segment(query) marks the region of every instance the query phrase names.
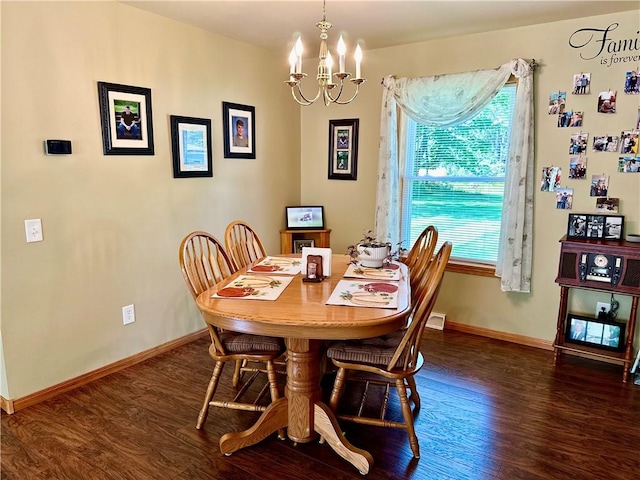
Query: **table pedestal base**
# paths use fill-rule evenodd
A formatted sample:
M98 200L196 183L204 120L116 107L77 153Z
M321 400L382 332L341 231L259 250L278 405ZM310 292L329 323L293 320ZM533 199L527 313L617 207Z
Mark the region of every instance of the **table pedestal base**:
M224 434L220 440L220 451L227 456L238 450L257 443L273 433L286 427L289 438L295 442L304 443L314 440L318 433L335 452L356 467L361 474L367 474L373 463L373 458L368 452L353 446L343 435L335 416L328 406L320 401L319 368L319 342L315 340L289 338L285 340L287 347L287 384L284 397L270 404L252 427L242 432Z
M322 437L336 453L353 465L361 474L367 474L373 464L373 458L368 452L352 445L343 435L335 416L326 404L318 401L314 406L314 431ZM288 398L280 398L268 407L252 427L242 432L224 434L220 440L220 449L223 454L228 455L240 449L256 444L268 436L281 429L287 427L288 421Z

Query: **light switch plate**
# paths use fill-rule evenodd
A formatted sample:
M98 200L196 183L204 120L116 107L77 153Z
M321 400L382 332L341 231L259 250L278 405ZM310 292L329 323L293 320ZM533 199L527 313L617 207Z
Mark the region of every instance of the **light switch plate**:
M25 220L25 224L26 240L27 243L43 241L42 224L40 219L32 219L28 220Z

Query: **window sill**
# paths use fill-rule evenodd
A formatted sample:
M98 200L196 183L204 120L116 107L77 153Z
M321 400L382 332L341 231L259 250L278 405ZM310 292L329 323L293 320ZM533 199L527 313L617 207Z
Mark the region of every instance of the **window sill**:
M450 260L446 268L446 271L456 273L488 277L495 277L495 265L491 264L473 263L469 263L461 261Z

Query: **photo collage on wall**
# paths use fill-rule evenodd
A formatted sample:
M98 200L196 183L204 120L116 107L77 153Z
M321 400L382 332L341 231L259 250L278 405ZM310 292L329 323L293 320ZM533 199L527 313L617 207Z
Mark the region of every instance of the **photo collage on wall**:
M598 88L597 81L590 72L575 73L571 79L571 89L554 91L549 94L548 105L548 115L556 118L558 128L574 128L569 135L568 152L569 165L567 179L571 181L576 180L589 180L589 186L586 181L575 193L581 196L587 194L594 199L593 212L608 214L617 214L620 208L619 198L610 197L610 176L602 172L588 174L588 150L595 155L606 154L618 154L616 173L640 173L640 157L639 153L640 135L640 104L638 105L637 118L628 130L623 130L619 135L606 132L593 133L590 141L590 134L581 130L588 115L615 115L621 102L632 101L630 95L640 95L639 69L626 71L617 89ZM556 197L556 209L571 210L573 205L574 193L572 186L562 185L562 166L542 166L540 190L544 192L554 192ZM568 91L572 97L593 95L593 113L588 109L573 109L567 95ZM595 79L596 85L591 84Z

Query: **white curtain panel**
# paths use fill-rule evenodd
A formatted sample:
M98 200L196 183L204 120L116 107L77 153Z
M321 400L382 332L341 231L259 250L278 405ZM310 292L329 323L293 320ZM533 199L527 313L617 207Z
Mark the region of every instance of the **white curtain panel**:
M383 79L383 92L380 129L380 142L375 230L378 236L395 244L400 241L401 197L400 189L402 173L398 151L399 132L398 114L408 116L420 123L433 127L448 127L463 122L472 117L492 100L513 74L518 80L508 162L506 172L500 248L495 274L500 277L502 291L530 293L532 252L533 188L534 167L533 162L533 71L528 62L521 59L514 59L496 69L410 79L388 76Z

